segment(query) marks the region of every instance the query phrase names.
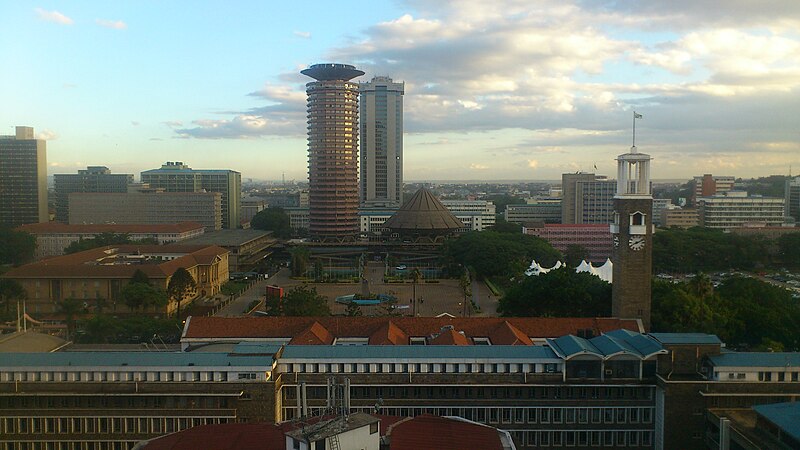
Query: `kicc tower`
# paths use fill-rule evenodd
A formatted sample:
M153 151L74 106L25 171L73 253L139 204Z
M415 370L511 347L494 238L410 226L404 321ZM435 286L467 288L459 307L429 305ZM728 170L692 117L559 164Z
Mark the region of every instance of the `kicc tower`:
M300 72L316 80L306 84L307 99L309 170L309 235L322 240L345 241L354 239L359 232L358 209L359 204L358 181L358 104L359 86L349 80L365 74L353 66L344 64L315 64Z
M612 306L612 316L623 318L637 318L641 320L646 331L650 331L652 258L652 206L653 202L650 178L650 166L651 158L648 154L639 153L635 145L635 120L642 117L634 112L634 143L630 152L617 156L617 191L613 201L614 213L614 221L610 226L613 239L612 259L613 265Z

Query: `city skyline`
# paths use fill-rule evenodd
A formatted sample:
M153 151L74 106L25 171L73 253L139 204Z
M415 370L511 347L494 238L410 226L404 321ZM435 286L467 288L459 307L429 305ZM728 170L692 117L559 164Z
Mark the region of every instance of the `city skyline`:
M318 62L352 63L366 72L362 80L385 75L405 82L404 178L410 180L554 180L578 170L613 175L613 157L630 147L630 122L633 109L645 116L637 125L637 145L659 163L653 179L688 179L702 172L745 177L788 173L790 165L800 166L800 144L793 120L800 111L800 4L788 1L728 3L723 9L713 2L679 2L615 6L604 2L507 2L489 7L480 2L430 3L408 1L380 3L366 9L345 3L335 6L300 2L274 9L254 2L222 7L208 3L160 5L158 12L144 4L119 5L96 3L6 4L0 23L15 40L0 40L0 49L16 68L0 75L0 93L11 107L0 112L1 134L13 134L13 126L31 126L48 142L48 174L71 173L91 165L105 165L115 173L138 173L166 160L187 160L199 168L223 168L241 171L243 178L306 180L305 81L297 70ZM347 9L348 21L328 20Z

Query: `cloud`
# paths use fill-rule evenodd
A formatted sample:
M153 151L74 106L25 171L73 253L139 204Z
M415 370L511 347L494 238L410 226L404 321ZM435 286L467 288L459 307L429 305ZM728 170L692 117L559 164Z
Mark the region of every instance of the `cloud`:
M470 169L475 170L485 170L489 168L487 165L480 164L476 163L471 163L469 166Z
M67 89L72 89L77 87L79 85L72 83L63 83L62 86L62 88Z
M72 19L61 13L55 10L51 11L45 10L41 8L36 8L35 12L37 16L40 20L57 23L64 25L71 25L75 22Z
M58 139L60 136L55 132L51 130L46 129L36 134L36 139L47 140L47 141L54 140Z
M310 39L312 35L311 32L305 31L295 31L294 30L293 35L304 39Z
M163 122L161 122L165 125L171 128L176 128L183 127L183 122L178 120L172 120Z
M138 121L131 121L131 125L134 126L139 126L140 124L140 122Z
M270 135L276 135L295 134L286 130L295 130L297 126L296 122L286 120L282 121L268 119L262 116L240 114L229 120L218 120L206 119L193 121L194 128L184 128L175 130L180 136L186 138L190 137L208 139L242 139Z
M538 167L539 166L539 162L537 160L533 159L529 159L528 161L527 159L527 166L530 168L534 169Z
M123 20L119 20L96 19L95 22L99 26L112 29L121 30L127 29L127 25Z

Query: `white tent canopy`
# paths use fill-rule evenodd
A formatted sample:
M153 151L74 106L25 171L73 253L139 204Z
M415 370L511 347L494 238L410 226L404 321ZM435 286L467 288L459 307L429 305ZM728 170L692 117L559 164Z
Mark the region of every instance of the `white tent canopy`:
M608 258L605 263L599 267L595 267L584 260L576 269L576 273L585 272L590 273L609 283L613 283L613 264ZM561 268L561 267L566 265L559 261L552 267L548 268L543 267L534 260L531 264L528 270L526 270L525 275L530 276L537 276L541 274L547 273L552 270Z

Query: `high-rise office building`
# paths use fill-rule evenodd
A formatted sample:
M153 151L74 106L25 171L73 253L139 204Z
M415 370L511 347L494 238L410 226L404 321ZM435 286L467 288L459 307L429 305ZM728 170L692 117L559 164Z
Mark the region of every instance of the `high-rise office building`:
M693 178L694 182L694 192L693 201L696 202L699 198L712 196L725 193L733 190L735 183L735 177L731 176L715 176L711 174L705 174L702 176L696 176Z
M360 193L361 205L368 208L379 207L400 207L402 203L403 163L403 104L404 82L395 83L390 77L374 77L370 82L360 83Z
M0 136L0 226L15 227L24 224L45 222L49 220L47 200L47 180L46 141L35 138L33 127L16 126L16 135L10 136Z
M152 188L162 188L169 192L218 192L222 194L222 227L228 229L234 229L239 228L240 222L241 192L241 173L231 170L196 170L181 162L166 162L161 168L141 172L141 183L147 183Z
M54 174L55 206L56 211L55 220L64 223L69 223L69 194L74 192L85 193L91 192L100 193L123 193L127 192L129 184L133 183L133 174L113 174L106 166L90 166L83 170L78 170L77 174Z
M788 178L785 183L785 199L784 197L785 214L786 218L792 218L796 223L800 223L800 177Z
M613 221L613 200L618 184L604 176L599 176L592 173L562 174L562 224L607 224Z
M306 84L308 120L309 183L309 234L320 239L349 240L359 234L358 208L359 204L358 185L358 84L349 81L365 73L351 65L341 64L316 64L300 72L316 80Z

